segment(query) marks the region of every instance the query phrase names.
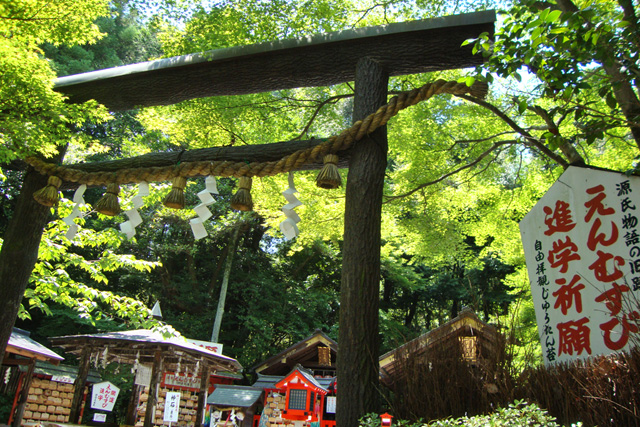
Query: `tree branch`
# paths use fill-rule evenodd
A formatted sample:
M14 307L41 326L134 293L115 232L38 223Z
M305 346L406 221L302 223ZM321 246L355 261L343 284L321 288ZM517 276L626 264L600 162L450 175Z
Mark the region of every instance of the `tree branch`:
M555 153L547 147L536 138L521 127L505 114L496 107L487 102L471 96L465 95L455 95L481 106L487 109L503 120L505 123L526 139L529 143L537 148L545 155L566 169L570 164L563 158Z
M300 134L293 138L295 140L302 138L307 132L311 126L317 116L321 110L324 106L330 103L335 103L337 100L352 97L355 95L353 93L351 94L335 95L319 103L316 108L312 116L308 121L306 125L303 129Z
M542 118L549 128L549 132L560 137L559 147L568 160L570 164L582 166L586 165L585 161L572 144L565 138L561 136L558 127L546 110L539 106L533 106L528 109L537 115Z
M385 203L409 196L420 190L443 181L449 177L474 166L491 153L497 149L505 145L510 145L517 144L517 140L510 140L506 141L502 141L496 142L488 149L482 153L471 162L441 176L435 180L422 184L408 192L400 195L386 197Z

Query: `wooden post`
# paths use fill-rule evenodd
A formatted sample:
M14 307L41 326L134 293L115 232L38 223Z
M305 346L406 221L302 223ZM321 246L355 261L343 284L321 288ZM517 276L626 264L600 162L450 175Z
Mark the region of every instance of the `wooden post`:
M21 426L25 408L26 406L30 385L32 381L36 360L35 359L31 359L28 370L22 381L22 386L20 391L16 409L13 419L12 426L15 427L19 427Z
M337 400L336 424L342 427L356 427L360 416L370 412L377 412L379 404L378 377L378 322L380 267L381 213L384 176L387 163L387 148L386 127L382 127L361 140L353 147L347 179L344 230L343 261L341 284L339 331L339 341L340 349L337 355L337 379L340 389ZM353 121L361 120L386 102L388 79L388 74L379 64L367 57L357 63Z
M202 427L203 415L206 407L206 403L208 391L210 372L210 368L208 364L203 367L201 377L200 386L198 394L198 400L196 413L196 417L194 427Z
M161 381L163 370L163 364L162 351L159 347L155 352L150 383L146 410L145 412L144 427L150 427L154 424L155 418L155 408L157 401L158 387Z
M131 393L131 397L128 405L125 420L125 424L129 426L134 426L136 422L137 414L137 410L139 402L141 386L134 383L132 389Z
M92 351L91 347L88 346L82 349L80 364L77 377L74 383L74 392L69 419L69 424L80 424L82 420L80 419L81 413L81 409L85 386L90 367L90 360Z

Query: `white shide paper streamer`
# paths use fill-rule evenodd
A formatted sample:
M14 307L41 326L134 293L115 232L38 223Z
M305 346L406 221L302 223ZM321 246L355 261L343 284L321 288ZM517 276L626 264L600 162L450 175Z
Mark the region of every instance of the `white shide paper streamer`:
M205 189L199 192L197 195L202 202L193 208L198 217L190 220L190 225L195 239L200 240L208 235L203 223L213 215L207 207L216 202L212 195L213 194L218 195L217 184L214 176L208 176L205 180Z
M81 184L76 190L73 197L74 207L71 213L66 217L62 220L70 227L65 234L65 237L70 240L73 240L78 230L78 226L75 222L74 219L78 217L82 218L82 214L79 209L80 206L85 204L84 200L83 195L86 190L87 186L85 184Z
M297 225L300 221L300 216L293 210L297 207L302 205L303 203L299 201L294 194L298 192L295 188L293 178L293 173L289 171L288 180L289 187L281 194L284 196L288 203L281 209L287 218L280 224L280 228L286 240L290 240L296 237L299 233Z
M126 211L125 214L128 216L129 220L120 224L120 229L130 240L135 234L135 227L142 223L142 219L138 211L144 204L143 197L149 196L149 186L147 182L143 181L139 183L137 195L133 197L132 202L134 208Z

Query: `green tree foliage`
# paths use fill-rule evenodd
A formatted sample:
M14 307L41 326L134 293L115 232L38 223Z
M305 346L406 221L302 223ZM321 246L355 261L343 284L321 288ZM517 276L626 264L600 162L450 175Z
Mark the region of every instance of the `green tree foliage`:
M547 4L533 1L516 4L504 13L494 42L480 36L474 49L488 54L486 65L475 73L446 72L392 78L391 93L416 87L437 78L494 81L487 101L441 95L404 111L389 123L390 147L383 212L382 330L387 348L432 327L454 315L462 305L471 305L488 321L505 314L516 297L524 297L528 286L517 224L570 162L625 170L632 169L637 152L633 103L627 85L635 97L637 52L634 14L624 2L574 3L563 1ZM284 218L280 210L285 201L279 194L287 187L286 176L254 180L253 191L256 216L233 215L227 205L235 186L234 180L218 180L221 191L212 220L206 223L209 237L195 242L188 224L192 211L170 212L158 204L169 184L157 183L142 212L145 225L130 242L110 232L105 233L120 245L118 251L162 265L149 273L128 268L125 273L102 272L113 292L142 301L147 306L160 299L166 320L192 338L208 339L214 316L220 278L232 229L242 225L221 337L229 353L250 364L321 327L335 336L344 190L318 190L311 172L296 172L294 181L303 205L296 209L302 218L300 235L295 242L283 242L277 226ZM213 2L184 9L177 3L112 5L112 16L96 22L109 36L91 46L54 49L56 38L43 48L59 73L71 73L101 66L111 66L159 55L172 56L381 23L489 8L490 3L405 1L371 2L326 0L269 2L246 0ZM200 99L120 116L105 125L85 125L84 134L101 141L87 158L86 144L70 147L71 160L118 158L149 151L267 143L336 134L351 123L353 86L346 84L323 88L304 88L243 96ZM531 301L519 301L511 310L527 328L521 334L528 342L534 337ZM84 231L114 229L125 217L89 217ZM100 258L111 242L100 246L76 247L70 252L87 260ZM187 206L194 206L203 183L193 180L187 188ZM71 276L88 278L92 274L68 261L60 263ZM145 7L148 27L142 26L130 11ZM134 187L123 189L123 205L127 204ZM162 48L148 42L158 30ZM30 129L15 122L14 135ZM86 196L94 201L98 196L95 189ZM33 146L48 147L37 139Z
M476 47L489 57L485 71L504 77L512 76L521 81L523 70L538 78L539 86L528 96L517 96L512 99L513 106L519 114L529 113L546 127L538 137L552 150L560 149L570 163L581 162L571 149L606 141L608 146L622 146L630 140L640 147L637 126L640 103L637 96L637 52L638 40L637 19L634 7L628 2L575 2L563 0L549 3L531 1L521 2L509 10L494 43L490 44L486 37L481 37ZM590 164L593 159L585 159ZM491 74L485 76L491 80Z
M108 11L106 2L58 2L3 3L0 22L3 33L0 43L8 43L15 47L15 55L1 55L8 65L0 76L9 83L1 85L2 99L6 108L0 118L0 138L5 138L2 150L6 151L5 161L15 157L38 153L46 156L55 153L58 145L68 146L68 160L103 159L107 156L138 153L140 140L144 140L145 150L155 146L157 135L144 133L133 112L109 117L93 103L82 106L64 104L62 96L52 90L55 76L53 68L60 73L84 71L147 59L150 54L157 55L159 51L151 32L141 25L135 10L122 4L114 5ZM33 271L20 316L27 317L35 313L34 309L67 313L67 333L75 333L86 323L112 328L126 320L135 325L148 324L149 310L135 296L118 295L108 284L107 273L114 271L150 271L158 262L140 260L117 249L125 237L113 229L99 230L84 228L71 243L64 236L67 226L57 219L48 225L40 245L39 260ZM10 217L23 174L9 169L2 190L2 208ZM57 215L65 216L71 212L70 203L62 203L56 210ZM85 196L93 202L97 196L96 190L89 190ZM72 310L73 316L64 310ZM102 322L106 318L113 322Z
M111 228L99 232L84 228L73 240L74 251L70 251L72 243L64 237L63 232L67 227L60 219L49 224L41 242L38 261L32 273L32 286L27 289L25 295L28 305L49 313L46 301L50 300L73 309L84 319L99 320L106 310L121 319L127 318L138 324L144 323L150 313L139 300L115 294L108 290L100 290L86 283L107 284L108 280L105 274L114 270L127 269L149 272L157 263L138 260L131 255L116 253L124 237ZM78 253L84 248L93 248L96 256L89 259ZM28 312L23 310L20 315L28 318ZM67 204L66 209L70 213L71 207Z
M58 77L81 73L89 71L145 61L159 57L162 53L159 43L155 37L153 29L143 23L139 11L131 4L110 2L109 16L101 16L96 19L95 24L104 37L89 44L59 45L49 42L42 45L42 52L49 60L51 66Z
M106 13L107 2L103 0L93 0L82 2L58 0L54 1L33 1L29 2L13 1L3 2L0 6L0 67L3 71L0 75L0 161L6 162L22 156L38 153L51 157L56 151L56 147L71 141L81 144L86 139L71 130L89 119L96 121L106 120L105 112L94 103L83 105L68 105L63 103L63 97L52 90L55 76L48 63L40 54L39 44L48 42L54 45L85 43L93 41L100 37L100 32L92 20Z
M455 419L448 419L432 421L426 424L420 422L416 423L412 423L404 420L393 420L393 424L409 427L416 426L444 427L463 426L471 427L492 426L517 427L524 426L556 427L560 427L556 419L546 411L535 404L530 404L524 401L516 401L505 408L498 408L494 413L487 415L482 415L471 417L466 416ZM368 414L361 419L359 425L365 427L380 425L380 420L378 414ZM576 426L581 426L581 423L577 423Z

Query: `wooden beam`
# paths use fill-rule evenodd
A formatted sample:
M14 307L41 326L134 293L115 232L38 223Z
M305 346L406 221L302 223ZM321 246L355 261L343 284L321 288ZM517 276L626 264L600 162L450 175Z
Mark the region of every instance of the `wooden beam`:
M96 172L115 172L126 169L160 167L174 166L180 162L209 161L260 162L276 161L298 151L314 147L324 141L319 139L309 139L311 140L289 141L246 146L216 147L169 152L157 152L124 159L86 163L81 163L65 165L65 167L91 173ZM349 149L341 153L338 167L343 168L348 167ZM299 170L320 170L324 164L320 162L304 164ZM78 183L65 182L63 190L77 187Z
M28 394L33 377L35 367L36 359L31 359L28 370L23 378L21 386L21 390L19 392L19 397L17 402L17 406L12 422L12 427L20 427L22 423L25 408L27 402Z
M201 377L200 385L198 393L198 399L196 413L196 418L194 422L194 427L201 427L202 425L203 417L206 406L210 374L210 368L208 364L205 364L202 370Z
M163 370L163 355L162 351L159 347L155 352L149 389L148 392L148 398L144 421L144 427L152 427L155 423L155 410L157 399L158 387L161 381Z
M127 409L125 420L125 424L129 426L134 426L136 423L137 415L137 411L139 403L140 393L141 386L135 383L135 380L132 387L131 396Z
M74 424L80 424L81 422L80 418L82 401L86 382L89 372L90 367L91 349L90 345L83 348L78 373L74 385L74 391L69 418L69 423Z
M174 104L189 99L225 95L237 95L311 86L327 86L355 80L356 63L366 57L373 59L391 76L470 67L481 64L483 60L482 55L473 55L471 46L461 47L462 42L483 32L494 33L495 11L484 11L467 14L348 30L309 37L264 43L256 45L235 47L119 67L59 78L54 89L68 96L71 102L77 103L93 99L105 105L112 111L127 110L139 107Z
M32 363L32 359L8 359L5 357L6 358L2 361L2 365L16 366L19 365L29 365Z

